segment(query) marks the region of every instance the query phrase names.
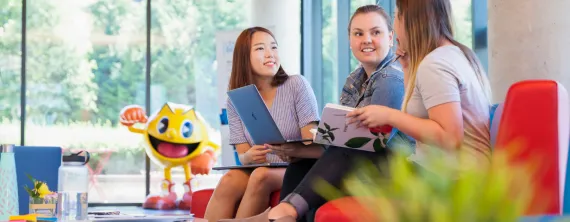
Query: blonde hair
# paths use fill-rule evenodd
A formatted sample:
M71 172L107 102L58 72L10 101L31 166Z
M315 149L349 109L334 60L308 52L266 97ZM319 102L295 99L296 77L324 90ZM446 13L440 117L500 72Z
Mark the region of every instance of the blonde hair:
M407 37L407 42L403 42L407 47L407 53L410 59L407 76L405 95L402 106L402 111L406 112L407 106L415 87L417 71L420 63L427 55L438 47L440 42L444 40L448 40L454 45L460 48L474 70L481 86L488 101L491 101L491 91L489 81L479 60L473 51L464 45L454 40L453 23L450 0L396 0L396 6L399 10L397 15L399 19L404 19L404 27Z

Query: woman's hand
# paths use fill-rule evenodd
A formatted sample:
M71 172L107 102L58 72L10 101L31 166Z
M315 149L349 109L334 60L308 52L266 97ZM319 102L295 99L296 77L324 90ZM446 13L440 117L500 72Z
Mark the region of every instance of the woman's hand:
M408 54L402 49L401 48L401 44L399 39L397 38L396 37L397 44L398 42L398 47L396 51L396 53L399 57L400 55L399 61L402 66L404 73L408 73L407 72L409 65L410 59Z
M267 147L273 151L273 153L280 157L282 160L286 160L290 158L288 157L294 156L293 154L297 152L299 147L299 146L296 145L292 143L284 143L286 144L276 145L270 145L266 144Z
M396 54L401 57L398 59L404 70L404 72L406 72L409 66L409 63L410 59L407 53L400 48L399 47L396 51Z
M263 163L267 162L266 155L267 153L271 152L271 149L264 145L253 145L248 151L243 154L242 163L247 164L256 164Z
M368 128L373 128L380 127L385 125L389 125L389 119L392 112L397 111L393 109L385 106L375 105L370 105L357 109L347 114L347 118L349 118L349 125L356 122L360 122L359 125L364 126Z

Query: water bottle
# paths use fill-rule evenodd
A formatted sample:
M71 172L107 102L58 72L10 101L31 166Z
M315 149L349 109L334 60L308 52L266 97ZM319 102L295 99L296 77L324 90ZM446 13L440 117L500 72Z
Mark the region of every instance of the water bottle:
M62 157L62 164L59 169L58 180L58 189L57 214L58 221L64 221L87 220L88 194L89 173L86 165L89 161L89 153L85 151L81 151L81 152ZM84 152L86 155L79 155Z
M1 145L0 148L0 221L5 221L9 220L9 217L15 215L19 215L18 191L17 186L17 181L15 160L14 153L14 145Z

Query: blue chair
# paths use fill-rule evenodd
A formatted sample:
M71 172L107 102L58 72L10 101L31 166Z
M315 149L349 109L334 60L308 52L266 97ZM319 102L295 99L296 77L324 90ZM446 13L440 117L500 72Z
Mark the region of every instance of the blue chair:
M497 103L492 106L490 110L490 129L491 149L493 150L495 146L496 139L503 111L503 103Z
M62 149L58 147L20 146L16 146L14 149L16 165L16 174L17 174L19 210L20 215L27 214L29 213L29 195L23 186L27 186L33 189L33 184L27 176L28 174L37 180L45 181L51 191L57 191L58 179L58 171L61 164L62 154Z

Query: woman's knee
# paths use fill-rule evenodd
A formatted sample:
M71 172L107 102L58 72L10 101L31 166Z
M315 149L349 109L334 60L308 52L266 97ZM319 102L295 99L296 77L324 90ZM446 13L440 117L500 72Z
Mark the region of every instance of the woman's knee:
M248 178L245 172L238 170L231 170L223 175L220 180L214 192L221 196L232 196L241 197L245 191L246 186L247 188Z
M280 179L277 174L275 169L271 169L264 167L260 167L255 169L250 176L248 184L248 190L249 188L258 192L264 191L271 192L280 188L281 183L282 185L282 176ZM277 182L271 180L281 180Z

